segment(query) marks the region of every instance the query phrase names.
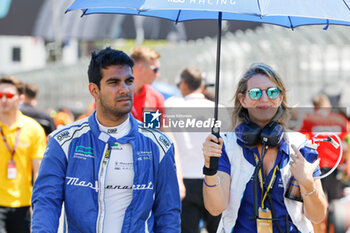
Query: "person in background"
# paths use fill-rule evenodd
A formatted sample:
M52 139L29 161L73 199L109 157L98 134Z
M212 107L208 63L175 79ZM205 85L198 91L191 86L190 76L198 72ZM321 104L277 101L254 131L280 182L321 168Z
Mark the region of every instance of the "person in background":
M181 224L181 232L188 233L198 233L200 220L204 220L205 227L208 233L215 233L217 229L220 220L220 216L213 216L208 213L204 206L202 189L203 187L203 177L202 168L204 161L202 154L201 156L202 143L208 134L205 132L190 132L192 129L186 129L180 132L173 132L173 135L178 146L178 153L180 158L184 185L185 185L186 195L182 201ZM183 98L173 98L170 100L165 101L165 106L170 110L174 110L174 116L178 109L188 113L187 109L191 110L195 108L207 108L211 110L214 108L214 102L207 100L202 92L203 81L202 76L203 72L198 67L190 67L183 70L180 75L180 81L178 85ZM209 114L203 115L199 114L192 117L199 119L207 119Z
M136 119L143 122L143 113L144 109L154 111L159 110L162 119L164 115L164 96L158 91L154 89L151 85L156 78L160 76L160 54L154 50L150 48L141 46L134 49L130 56L134 60L135 64L133 68L133 74L135 78L135 82L134 102L133 107L131 112ZM180 194L182 200L185 194L185 185L184 187L181 171L181 169L177 169L178 180L180 189ZM177 167L180 168L180 164L179 155L177 152L178 145L174 139L175 155L175 159ZM171 132L167 132L167 136L173 139L173 136Z
M306 134L310 139L318 133L328 132L337 134L342 141L346 135L347 129L347 119L343 115L336 113L332 112L332 107L329 98L324 94L320 94L315 96L314 96L312 100L314 108L314 112L305 116L300 130L299 131ZM320 162L320 167L323 174L327 172L335 165L339 155L337 151L331 143L322 143L318 146L317 151L319 152ZM325 178L321 180L324 191L329 202L335 199L338 199L342 197L342 184L339 179L337 179L338 170L335 170L332 174ZM340 164L342 164L344 160L342 157Z
M286 126L288 122L289 108L287 103L285 86L278 74L265 64L255 63L247 70L239 82L234 97L234 111L232 120L235 130L218 138L213 135L209 135L203 144L204 166L202 171L205 175L203 189L205 206L212 215L223 214L218 228L218 232L250 233L255 232L314 232L311 222L318 223L325 218L327 211L327 203L320 180L314 180L314 176L318 176L320 172L318 165L319 160L311 164L305 159L297 148L307 140L303 134L296 132L287 132ZM290 199L285 197L289 181L292 175L298 182L303 202ZM219 157L219 165L218 169L210 167L211 157Z
M212 89L216 86L215 85L214 83L211 83L207 80L206 73L203 73L203 80L202 84L201 91L207 100L215 101L215 91Z
M130 114L133 104L134 91L133 60L122 51L106 48L97 53L93 53L88 70L89 84L88 88L96 103L96 111L87 118L82 119L55 131L50 139L33 191L32 203L33 209L32 232L57 232L62 203L64 203L66 227L66 232L74 233L83 232L99 232L110 233L131 232L135 233L158 232L176 233L180 232L180 199L174 159L174 146L167 136L156 130L146 128Z
M135 86L134 103L132 111L133 116L138 120L143 121L143 109L159 110L163 114L164 104L164 99L163 95L152 87L151 86L155 79L160 76L160 60L159 62L160 54L153 49L146 47L136 47L130 56L134 60L135 64L133 69L133 73L135 78Z
M26 83L24 86L24 100L22 105L20 109L23 114L33 118L44 128L46 136L47 136L56 129L56 125L51 117L46 111L41 109L37 107L37 96L39 89L37 85L33 83Z
M330 136L336 140L334 136L327 134L332 133L338 135L343 142L347 132L347 119L341 114L332 112L332 107L329 98L324 94L320 94L315 96L314 96L312 100L314 108L314 112L305 116L303 120L301 128L299 131L307 135L308 138L312 138L319 133L325 132L325 134L321 134L318 138L325 138ZM340 178L342 170L338 167L335 171L325 178L321 179L323 189L329 203L332 201L343 197L343 184ZM317 150L319 154L321 172L324 174L331 170L338 160L339 152L339 148L335 148L331 142L323 142L318 146ZM326 220L321 224L315 225L315 232L321 233L326 232ZM340 163L345 169L344 159L343 154Z
M55 115L53 119L54 119L54 122L57 127L57 128L61 128L66 125L71 123L74 122L74 116L70 109L63 107L65 108L60 108L58 112Z
M32 191L32 183L36 180L41 160L45 150L46 145L45 132L38 122L31 118L22 114L19 110L19 106L23 99L23 84L17 77L1 77L0 82L0 176L0 233L30 233L30 203Z

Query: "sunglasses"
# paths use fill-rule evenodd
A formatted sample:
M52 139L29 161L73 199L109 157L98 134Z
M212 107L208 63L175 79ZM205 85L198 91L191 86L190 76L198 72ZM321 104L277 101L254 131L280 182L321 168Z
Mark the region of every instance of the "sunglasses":
M148 67L153 70L154 74L155 73L159 72L160 68L152 65L148 66Z
M253 88L249 90L248 89L249 97L253 100L259 100L261 98L262 94L263 91L265 91L269 99L273 100L278 98L280 95L281 91L276 87L269 87L271 88L264 89L264 90L257 88Z
M3 98L4 95L7 99L12 99L15 95L15 94L7 92L8 93L0 92L0 99Z

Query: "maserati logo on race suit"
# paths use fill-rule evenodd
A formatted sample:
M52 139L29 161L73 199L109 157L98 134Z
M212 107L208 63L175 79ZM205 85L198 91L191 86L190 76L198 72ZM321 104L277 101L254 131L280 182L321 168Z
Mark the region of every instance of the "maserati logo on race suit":
M106 189L125 189L142 190L153 190L153 184L151 180L148 184L135 184L131 186L125 185L106 185Z
M83 181L76 177L66 177L67 181L67 185L83 187L90 188L96 191L97 193L98 191L98 183L96 180L94 185L92 182L84 181Z

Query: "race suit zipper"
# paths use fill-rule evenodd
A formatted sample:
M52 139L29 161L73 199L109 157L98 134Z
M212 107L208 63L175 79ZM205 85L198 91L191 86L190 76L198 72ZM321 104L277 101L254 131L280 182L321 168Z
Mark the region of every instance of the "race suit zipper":
M110 149L108 144L107 142L104 150L103 157L101 161L100 166L98 178L98 184L99 189L98 200L99 208L97 221L96 232L97 233L103 232L103 226L105 210L104 201L104 188L106 173L106 168L108 164L111 150Z

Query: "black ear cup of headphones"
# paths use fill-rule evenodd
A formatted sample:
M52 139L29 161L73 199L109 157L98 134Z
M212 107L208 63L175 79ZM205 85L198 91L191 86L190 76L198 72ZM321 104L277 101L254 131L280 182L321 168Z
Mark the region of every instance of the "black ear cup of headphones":
M260 143L263 144L273 147L279 145L282 139L284 134L284 130L282 126L276 122L274 121L272 121L263 128L260 135Z
M257 144L258 138L259 140L261 130L259 126L256 124L250 121L247 121L242 123L235 128L235 132L237 136L237 139L247 146L253 146Z
M248 121L246 121L237 126L235 130L236 135L238 140L247 146L252 146L257 145L258 141L262 144L273 147L279 145L282 139L284 134L284 130L282 126L276 122L274 121L273 121L268 124L262 129L256 124L252 122Z

